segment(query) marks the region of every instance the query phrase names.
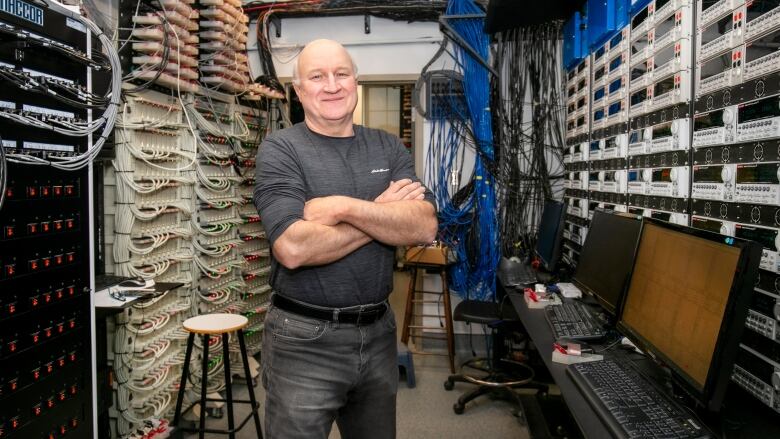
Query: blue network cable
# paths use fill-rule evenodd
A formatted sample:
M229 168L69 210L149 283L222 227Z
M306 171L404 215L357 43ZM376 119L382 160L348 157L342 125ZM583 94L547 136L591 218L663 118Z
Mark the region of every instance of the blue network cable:
M450 114L436 114L431 132L428 166L438 165L440 169L430 169L430 175L435 175L434 192L439 206L440 234L442 240L457 253L457 261L450 271L451 289L466 298L489 301L495 296L495 273L500 257L495 188L495 182L486 165L485 160L492 161L494 157L490 107L489 72L484 63L488 58L489 36L483 32L484 24L484 11L471 0L450 0L446 10L447 20L450 30L455 32L457 61L463 75L463 85L467 114L458 114L462 106L455 102L449 103ZM448 191L449 184L448 177L452 175L459 155L465 147L466 132L472 133L474 146L478 150L471 182L473 188L465 198L451 196ZM477 59L472 55L478 55L483 61Z

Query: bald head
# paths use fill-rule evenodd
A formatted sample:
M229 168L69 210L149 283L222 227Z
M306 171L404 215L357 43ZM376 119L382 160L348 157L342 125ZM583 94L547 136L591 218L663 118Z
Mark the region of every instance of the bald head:
M293 66L292 79L293 84L297 86L300 85L301 74L306 75L306 70L313 62L319 65L318 61L329 59L337 59L345 56L352 68L354 77L357 78L358 69L355 63L351 56L341 44L333 40L325 39L318 39L310 42L303 48Z

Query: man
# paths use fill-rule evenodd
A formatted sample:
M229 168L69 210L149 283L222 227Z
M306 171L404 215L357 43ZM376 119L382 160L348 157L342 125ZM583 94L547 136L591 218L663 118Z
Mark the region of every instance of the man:
M272 306L266 317L262 350L263 382L266 389L265 426L267 438L327 438L335 419L343 438L395 438L395 401L398 379L395 320L386 300L392 289L392 269L395 246L428 243L436 237L437 223L432 196L414 175L411 159L398 138L381 131L353 125L353 113L357 103L357 70L349 54L340 44L329 40L315 40L302 49L293 74L293 84L304 109L305 122L268 135L258 153L254 198L272 249Z

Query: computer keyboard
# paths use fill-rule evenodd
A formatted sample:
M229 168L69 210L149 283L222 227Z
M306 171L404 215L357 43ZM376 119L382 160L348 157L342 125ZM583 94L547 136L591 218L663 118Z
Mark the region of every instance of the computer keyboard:
M607 360L569 365L567 370L572 379L587 400L615 437L620 438L708 438L713 436L701 423L690 415L680 406L666 395L658 390L642 375L632 367L607 358Z
M515 262L502 264L499 268L498 275L503 285L507 287L518 286L523 286L533 284L537 281L536 271L531 267L523 263Z
M576 340L597 340L603 338L606 333L601 324L585 305L577 301L568 301L556 306L549 306L545 308L546 318L551 327L556 339L565 338Z

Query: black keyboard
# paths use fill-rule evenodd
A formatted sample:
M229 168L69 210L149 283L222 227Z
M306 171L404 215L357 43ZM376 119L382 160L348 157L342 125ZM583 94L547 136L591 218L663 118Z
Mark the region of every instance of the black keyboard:
M524 286L534 284L537 280L536 271L531 266L521 263L509 263L504 266L499 268L498 273L499 279L505 287Z
M606 334L601 324L591 312L586 305L577 301L567 301L559 305L553 305L545 307L545 313L547 320L551 327L556 339L565 338L576 340L597 340L603 338Z
M621 438L708 438L713 436L702 424L667 396L659 391L642 375L632 367L609 359L601 361L574 364L566 368L569 374L584 396L615 437Z

